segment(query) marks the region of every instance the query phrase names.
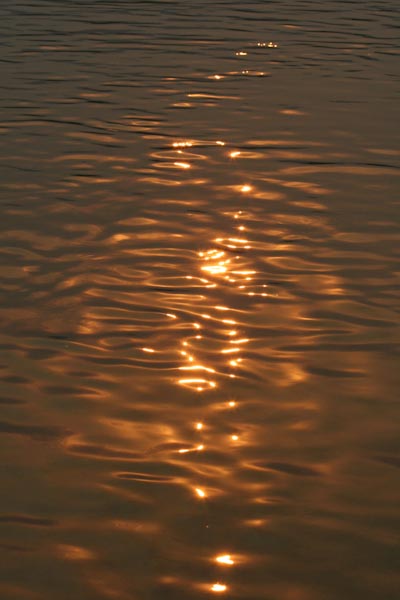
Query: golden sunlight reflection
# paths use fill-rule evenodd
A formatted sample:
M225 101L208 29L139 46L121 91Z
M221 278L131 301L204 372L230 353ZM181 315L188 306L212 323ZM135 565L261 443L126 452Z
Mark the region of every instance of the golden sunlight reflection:
M215 373L215 369L210 368L202 365L192 365L190 366L185 366L179 367L179 370L194 371L204 371L212 373ZM193 359L190 355L188 359L189 360L193 360Z
M204 498L206 497L206 493L203 489L199 488L195 488L195 492L198 497L200 498Z
M174 162L174 165L179 168L186 169L190 169L191 167L192 166L188 163L182 162Z
M177 142L173 143L173 147L176 148L187 147L191 147L193 146L193 142L187 141L183 141L181 142Z
M200 392L204 391L204 389L214 389L217 385L215 381L210 381L206 379L198 378L189 378L187 379L180 379L178 382L179 384L184 386L189 387Z
M261 47L276 48L278 47L278 44L274 42L270 41L271 42L259 42L257 43L257 47Z
M185 454L187 453L200 451L204 450L204 446L205 445L201 444L197 446L192 448L182 448L178 450L178 453L181 454Z
M212 585L210 589L214 592L221 593L227 591L227 586L224 584L218 583L216 583Z
M235 563L231 555L229 554L223 554L225 555L220 555L215 558L215 561L219 564L224 565L228 565L230 566L235 564Z
M180 342L178 354L183 362L176 367L179 372L188 376L176 379L179 384L193 391L206 393L214 390L223 377L234 380L243 360L241 354L245 345L250 342L250 338L243 334L240 323L241 319L229 318L232 313L245 313L245 309L234 308L224 301L225 295L218 293L212 296L208 293L203 296L208 305L201 305L192 311L193 321L187 321L186 326L189 330ZM215 289L217 285L225 291L234 291L244 297L254 289L253 280L259 275L246 258L245 251L251 248L250 232L245 238L238 235L238 231L245 231L245 226L239 220L245 219L243 212L239 210L229 214L233 222L233 231L214 239L215 247L200 249L197 253L198 263L197 268L207 277L198 277L195 272L185 275L187 285ZM228 453L239 451L243 443L239 429L233 426L220 438L220 443ZM188 444L178 449L177 454L182 456L182 460L191 460L195 453L204 449L204 444ZM191 426L201 438L212 436L215 426L206 427L203 421L193 421ZM231 410L237 408L237 402L232 399L224 400L220 398L212 402L212 407L217 410ZM211 488L192 487L191 491L194 497L201 500L207 499L212 491L212 496L220 492ZM214 562L222 566L231 566L235 564L235 560L231 554L222 553L214 557ZM206 588L216 593L222 593L228 591L227 584L215 583ZM252 187L246 184L238 188L245 193L251 191ZM210 351L208 340L215 340L217 344ZM239 150L231 153L232 158L239 156ZM223 141L217 141L216 145L224 145ZM202 335L193 335L201 330ZM210 364L214 357L216 364ZM207 446L212 448L212 443Z

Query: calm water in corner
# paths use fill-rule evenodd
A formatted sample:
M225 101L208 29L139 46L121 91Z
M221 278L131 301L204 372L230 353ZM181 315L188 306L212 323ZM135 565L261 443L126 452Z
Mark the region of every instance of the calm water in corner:
M400 505L399 308L399 12L396 0L248 0L15 0L1 5L1 231L0 556L1 600L200 600L218 597L235 600L398 600L400 592Z

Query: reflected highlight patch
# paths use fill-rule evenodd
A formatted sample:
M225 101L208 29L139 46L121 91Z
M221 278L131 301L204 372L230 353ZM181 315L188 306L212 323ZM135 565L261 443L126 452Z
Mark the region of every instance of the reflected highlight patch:
M216 583L212 585L210 589L212 592L221 593L226 592L228 588L227 587L225 584Z
M233 559L232 559L231 555L227 554L225 555L221 555L216 557L215 560L218 564L224 565L228 565L230 566L235 564Z
M188 163L182 162L174 162L174 165L179 168L186 169L190 169L191 167L192 166Z
M210 381L205 379L197 378L189 379L182 379L178 380L179 384L196 390L197 391L204 391L204 389L212 389L216 388L216 381Z
M193 142L187 141L183 141L181 142L175 142L171 145L175 148L186 147L191 147L193 146Z

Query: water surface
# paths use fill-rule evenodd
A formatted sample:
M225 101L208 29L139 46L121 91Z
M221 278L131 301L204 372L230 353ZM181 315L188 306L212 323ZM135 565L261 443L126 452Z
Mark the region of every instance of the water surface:
M250 600L397 600L400 587L399 566L399 285L398 6L394 0L356 1L66 0L16 0L1 6L1 277L1 393L0 397L1 493L0 509L1 597L5 600L197 600L216 597Z

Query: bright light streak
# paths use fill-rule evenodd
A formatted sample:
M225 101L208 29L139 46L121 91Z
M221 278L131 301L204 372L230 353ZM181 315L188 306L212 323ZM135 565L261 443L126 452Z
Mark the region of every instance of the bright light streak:
M231 555L227 554L228 555L223 555L217 556L215 560L216 560L217 563L225 565L233 565L234 563L234 562L231 557Z
M221 592L225 592L227 590L227 586L223 584L217 583L215 584L213 584L211 588L211 591L221 593Z
M185 169L190 169L191 167L192 166L188 163L180 162L175 162L174 165L180 168Z

